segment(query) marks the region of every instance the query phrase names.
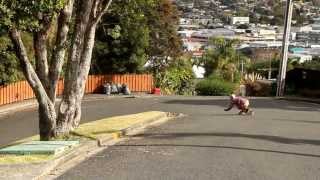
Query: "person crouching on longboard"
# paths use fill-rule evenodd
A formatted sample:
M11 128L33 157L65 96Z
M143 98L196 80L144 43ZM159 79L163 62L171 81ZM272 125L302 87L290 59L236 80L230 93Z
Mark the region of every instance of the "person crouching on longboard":
M252 115L254 111L250 110L249 105L250 105L249 100L243 97L237 96L235 94L231 94L233 95L230 95L230 104L228 108L223 110L228 111L230 110L235 106L240 110L239 115L248 114Z

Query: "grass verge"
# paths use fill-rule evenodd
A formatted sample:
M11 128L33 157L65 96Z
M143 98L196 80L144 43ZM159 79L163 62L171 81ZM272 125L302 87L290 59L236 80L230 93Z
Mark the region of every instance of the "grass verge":
M106 136L111 135L115 138L118 138L121 131L137 124L143 123L148 121L151 119L155 119L160 117L164 117L166 114L165 112L153 111L149 111L151 112L146 112L135 114L120 116L112 117L99 120L83 124L80 125L75 131L71 132L71 135L67 138L65 137L61 140L79 140L81 145L81 140L97 140ZM35 155L0 155L0 164L13 164L30 163L34 163L47 161L55 158L55 155ZM22 139L8 145L10 146L19 144L31 141L35 141L39 140L39 135L34 136Z
M54 155L0 155L0 164L15 164L32 163L37 163L46 161L50 160L54 158Z

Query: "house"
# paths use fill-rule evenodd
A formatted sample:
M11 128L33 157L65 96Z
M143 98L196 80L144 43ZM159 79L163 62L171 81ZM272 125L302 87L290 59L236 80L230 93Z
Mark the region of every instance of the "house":
M231 17L231 25L242 24L249 24L250 22L249 21L249 17Z
M306 42L312 44L320 44L320 18L316 18L315 20L314 18L314 24L307 26L302 27L300 28L300 32L297 32L296 36L296 40L300 42Z
M197 41L207 43L211 37L226 37L224 38L230 37L235 35L235 33L234 31L223 28L217 28L215 29L202 29L197 32L193 33L191 36L191 38L195 41Z

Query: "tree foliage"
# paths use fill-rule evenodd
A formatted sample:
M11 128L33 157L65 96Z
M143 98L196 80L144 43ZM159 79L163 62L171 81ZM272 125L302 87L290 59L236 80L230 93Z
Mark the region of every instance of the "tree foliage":
M146 14L148 18L148 23L150 30L150 36L149 45L150 45L147 49L148 60L151 65L153 73L156 74L163 71L167 68L171 61L174 61L178 57L182 55L182 42L180 38L177 33L177 27L179 18L179 14L176 6L172 4L172 1L168 0L160 0L156 2L155 9L150 9Z
M176 6L170 0L161 0L157 1L153 0L138 0L136 1L116 1L111 11L103 17L102 26L98 29L97 38L96 36L97 41L94 52L94 62L92 66L92 73L138 73L143 71L143 66L148 60L155 71L162 71L168 64L182 54L182 43L180 38L177 33L177 27L179 16Z
M319 70L320 72L320 57L318 56L316 57L315 57L311 60L303 62L304 63L296 64L295 67L297 67L306 69L315 70Z
M134 1L115 1L110 12L105 15L102 19L101 26L97 29L96 42L94 53L92 68L92 73L138 73L142 71L143 66L147 60L146 50L149 45L149 37L150 29L148 25L148 18L146 15L146 11L153 9L155 5L153 0L138 0Z
M221 38L211 38L209 44L209 46L213 47L208 49L200 60L199 64L204 66L205 70L205 76L207 77L213 74L219 75L220 76L229 81L234 82L236 79L236 73L239 72L239 66L240 62L245 62L249 61L246 57L236 50L235 47L239 42L238 40L232 40Z
M182 43L179 36L177 34L177 27L179 19L179 14L176 6L174 6L170 0L160 0L156 2L155 10L151 10L147 13L148 19L148 23L150 27L150 35L151 37L150 42L150 46L147 53L151 56L165 57L163 56L178 57L181 53L181 47Z
M3 35L1 36L0 37L0 86L3 85L5 85L16 81L22 78L22 74L21 74L19 66L18 61L15 56L12 44L11 44L10 40L7 36Z
M90 66L95 34L97 25L102 16L111 4L112 0L13 0L9 1L5 0L0 0L0 29L7 31L13 45L16 57L19 61L20 67L25 77L32 89L37 99L39 106L39 127L41 140L50 140L50 138L68 133L79 125L81 114L81 103ZM64 75L64 91L62 99L57 113L55 109L57 85L60 78L65 59L66 61L66 72ZM32 44L33 54L27 47L23 36L26 32L32 39ZM48 46L50 40L49 36L50 32L53 40L52 47Z
M66 0L10 0L12 1L1 0L0 6L1 22L2 27L9 28L14 27L20 30L30 31L31 32L38 31L44 26L44 22L52 20L57 14L64 6Z

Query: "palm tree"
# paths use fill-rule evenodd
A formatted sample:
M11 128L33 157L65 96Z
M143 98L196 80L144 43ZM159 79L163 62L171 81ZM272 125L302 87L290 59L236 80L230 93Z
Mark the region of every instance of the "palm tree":
M206 52L202 58L201 63L204 66L205 70L205 76L207 77L213 74L215 75L222 76L223 78L232 82L235 80L234 75L238 70L238 68L236 64L238 64L239 60L239 59L243 59L245 57L243 55L236 51L235 46L239 44L240 42L239 40L235 39L215 38L211 38L209 41L209 48Z

